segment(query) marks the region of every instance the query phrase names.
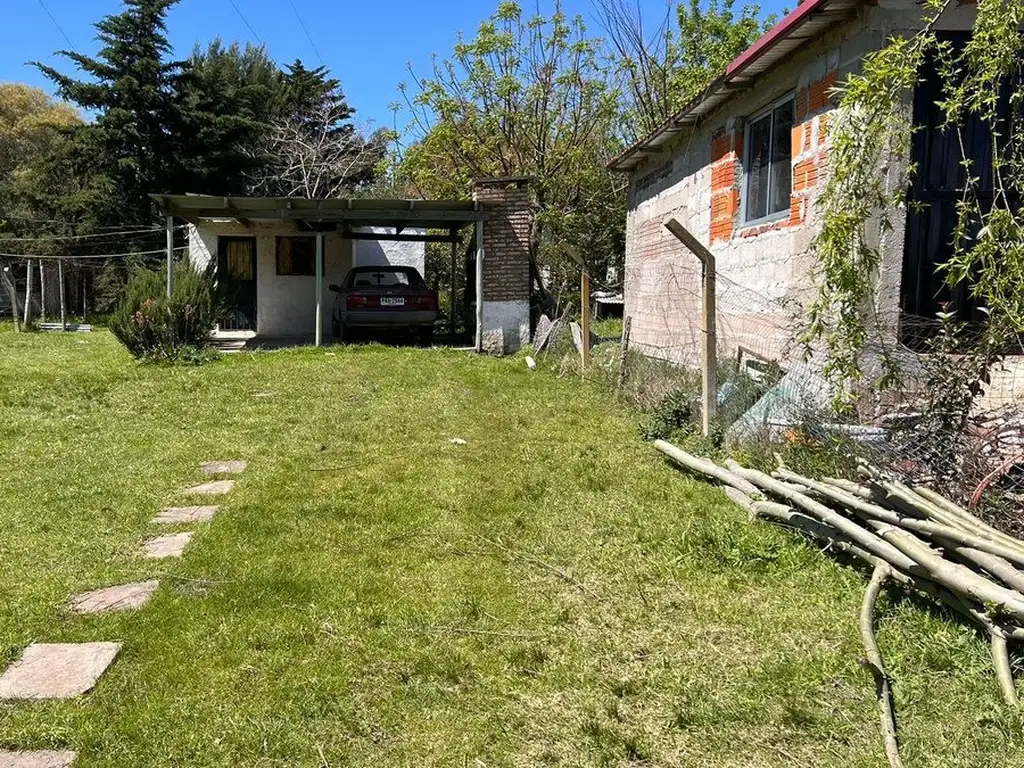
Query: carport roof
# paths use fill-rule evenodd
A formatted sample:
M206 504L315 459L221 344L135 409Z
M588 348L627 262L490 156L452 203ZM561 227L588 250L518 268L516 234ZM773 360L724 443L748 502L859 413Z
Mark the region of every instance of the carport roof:
M263 220L301 221L311 224L342 224L346 227L381 226L414 227L433 229L458 229L466 224L487 219L487 214L476 202L464 200L441 200L349 198L327 199L182 195L164 195L154 194L149 196L160 205L165 215L178 217L190 221L209 219Z

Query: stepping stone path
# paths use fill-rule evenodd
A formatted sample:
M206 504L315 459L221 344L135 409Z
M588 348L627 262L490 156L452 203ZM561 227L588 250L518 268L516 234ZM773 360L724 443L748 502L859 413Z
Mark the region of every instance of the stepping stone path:
M72 644L31 644L25 651L21 659L10 666L0 678L0 699L70 699L92 690L100 677L113 662L121 648L121 644L116 642L99 642Z
M231 460L229 461L216 461L206 462L200 465L202 471L208 475L238 474L244 471L247 467L247 461L241 460Z
M230 492L234 488L235 481L231 480L217 480L198 485L188 488L183 492L187 495L224 495Z
M127 584L91 591L74 596L71 601L71 607L74 612L81 614L89 614L102 613L121 610L132 610L140 608L148 601L159 586L159 582L154 580L144 582Z
M12 752L0 751L0 768L69 768L77 757L77 753L70 751L32 751Z
M161 511L151 522L155 524L173 524L207 522L212 519L219 510L219 506L189 506L185 507L170 507Z
M9 666L0 676L0 700L70 699L89 692L114 661L121 648L119 641L63 644L33 644L28 646L20 659ZM70 601L71 610L81 615L142 608L159 586L159 581L152 580L93 590L73 596ZM0 750L0 768L70 768L77 756L73 751L36 750L15 751ZM142 554L148 558L180 557L193 536L191 531L152 538L143 545ZM211 520L218 510L218 506L186 506L165 508L151 522L155 524L199 523ZM239 474L247 468L246 460L204 462L199 468L208 476ZM234 488L234 480L214 480L184 490L186 495L225 495Z
M193 536L192 532L179 533L156 537L144 543L143 548L143 555L148 558L154 559L174 557L180 557Z

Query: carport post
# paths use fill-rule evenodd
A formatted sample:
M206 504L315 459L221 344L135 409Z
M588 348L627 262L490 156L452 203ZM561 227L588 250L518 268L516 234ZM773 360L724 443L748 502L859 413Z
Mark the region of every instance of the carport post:
M476 249L476 321L475 348L478 353L483 352L483 262L484 258L483 221L478 220L475 227Z
M323 232L318 232L316 236L316 287L315 291L316 299L315 320L316 324L315 329L315 346L320 347L322 343L322 314L323 292L323 267L324 247Z

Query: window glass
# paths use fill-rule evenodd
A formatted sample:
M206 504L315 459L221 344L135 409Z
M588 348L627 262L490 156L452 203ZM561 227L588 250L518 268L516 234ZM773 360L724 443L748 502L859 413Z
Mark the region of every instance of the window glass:
M747 144L745 162L746 186L745 221L753 221L789 210L792 184L791 134L794 121L794 102L790 100L772 109L768 114L750 122L747 134Z
M352 286L357 288L403 286L421 287L425 285L422 279L416 272L409 270L390 270L382 267L381 269L360 269L353 274L352 281Z
M769 215L789 209L790 205L792 166L791 154L792 150L791 137L794 116L793 102L789 101L775 109L772 114L771 166L769 187L770 195L768 210Z
M253 280L252 266L253 242L245 240L232 240L227 243L226 252L226 259L227 274L234 280Z
M747 194L746 219L751 220L761 218L768 215L771 124L772 116L769 114L751 124L748 135Z
M278 275L303 275L310 276L315 275L316 238L311 236L286 236L277 238L276 258Z

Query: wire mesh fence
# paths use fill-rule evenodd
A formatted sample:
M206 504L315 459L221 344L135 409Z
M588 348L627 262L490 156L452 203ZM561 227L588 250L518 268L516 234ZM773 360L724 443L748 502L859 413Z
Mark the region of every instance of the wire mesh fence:
M603 380L643 415L643 436L703 439L708 450L722 449L772 469L780 456L797 470L855 479L860 465L874 466L907 483L927 485L1018 535L1024 534L1024 364L1019 345L1012 345L995 356L982 354L978 328L951 320L875 312L860 360L861 379L854 387L854 407L837 411L823 351L804 342L809 306L817 294L810 278L783 264L757 276L756 289L742 283L743 273L716 271L717 390L713 394L716 410L709 436L701 436L701 270L699 262L679 258L680 245L673 242L661 246L673 259L652 258L651 248L627 274L626 311L631 323L628 349L619 338L594 338L590 376ZM570 319L557 320L539 358L566 374L581 372Z

